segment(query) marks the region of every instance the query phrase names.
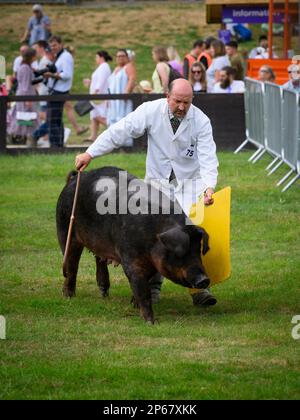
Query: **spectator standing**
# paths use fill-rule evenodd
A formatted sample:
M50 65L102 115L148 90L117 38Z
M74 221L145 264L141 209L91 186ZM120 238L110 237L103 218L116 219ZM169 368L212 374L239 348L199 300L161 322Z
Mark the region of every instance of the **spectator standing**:
M89 128L87 127L82 126L82 127L77 123L75 114L73 104L71 100L69 100L64 103L64 108L68 120L71 124L75 130L77 135L81 135L87 132ZM65 45L65 50L71 54L74 61L75 53L75 49L72 45L67 45L66 47ZM66 132L68 130L70 135L70 129L65 129L65 136L64 143L66 143L68 135Z
M206 71L211 64L212 62L211 49L211 43L217 39L215 38L211 36L211 37L206 38L204 42L204 47L205 47L204 51L202 51L197 60L203 64L205 68Z
M91 79L84 79L85 86L89 86L89 94L107 94L109 85L108 81L111 74L111 70L108 62L112 61L112 57L108 53L107 51L101 50L96 53L96 59L97 69L93 73ZM93 141L97 138L99 126L101 124L106 125L107 111L107 101L102 101L99 105L94 103L93 102L94 109L90 112L91 126L91 137L86 140Z
M192 64L190 71L190 76L189 80L192 86L194 94L195 93L205 92L207 91L206 72L204 65L200 62L196 62Z
M288 67L289 81L282 85L283 88L286 89L291 90L297 93L300 93L300 66L295 64L292 64Z
M167 54L169 59L168 64L179 73L182 75L183 73L183 66L178 52L173 46L169 46L167 49Z
M276 76L273 70L270 66L266 65L264 65L260 67L258 76L258 80L264 82L274 82L276 77Z
M14 135L27 137L27 145L31 147L35 146L37 144L33 139L32 135L38 124L38 116L36 102L17 102L12 114L12 127L11 131ZM17 79L18 85L16 94L17 96L30 95L36 95L36 91L32 83L34 76L33 71L31 67L33 62L36 58L36 51L31 48L27 48L23 55L23 59L17 74Z
M29 47L29 46L27 42L22 42L19 50L20 54L18 57L16 57L13 63L13 77L15 78L17 77L17 73L20 67L23 60L23 55L25 52ZM38 61L36 60L34 60L31 65L31 66L33 70L38 69Z
M73 58L71 54L63 48L63 44L61 38L58 36L52 36L49 41L51 50L55 57L56 73L46 72L43 76L48 79L48 83L50 94L59 95L68 94L72 86L73 79L74 65ZM53 101L49 101L47 109L47 121L49 129L49 141L51 147L63 147L64 141L63 110L64 104L63 100L59 102Z
M153 60L156 64L156 66L152 76L153 89L153 93L167 93L168 91L169 82L170 68L168 63L169 59L168 57L166 48L159 46L155 46L152 51L152 56Z
M205 45L203 41L202 40L198 40L194 42L193 47L189 54L186 54L184 58L183 65L183 76L187 81L189 78L190 69L193 63L196 62L199 56L203 51L205 47Z
M127 94L132 93L136 82L136 74L134 66L130 61L126 49L118 49L116 56L116 63L117 65L114 71L109 78L108 83L109 84L108 89L110 94ZM132 100L112 100L109 101L107 117L107 125L110 126L116 123L123 118L133 110ZM125 146L132 146L133 142L132 138L128 138Z
M238 80L244 80L244 68L243 61L241 57L238 53L238 43L235 41L231 41L227 43L225 48L227 56L228 56L231 64L231 67L235 69L236 73L235 79Z
M219 40L214 40L211 45L210 53L213 58L212 62L206 73L207 75L207 91L210 92L212 91L214 84L220 81L220 71L225 67L230 67L230 62L225 50L225 46L223 42Z
M51 34L51 23L49 17L43 14L43 9L41 5L37 4L32 7L33 15L28 22L27 28L21 41L28 41L30 46L31 46L41 40L45 40L46 41L50 38Z
M220 81L215 84L213 88L212 93L244 93L245 91L245 86L243 81L240 81L234 80L235 75L235 71L236 70L231 67L224 67L220 72Z
M38 70L40 70L45 69L48 65L53 63L49 57L50 54L51 56L51 50L49 44L45 41L41 40L36 43L33 47L36 51L37 55L37 58L39 58L38 66ZM39 95L48 95L49 91L47 85L44 83L39 83L37 86L37 90ZM46 113L47 106L47 102L40 102L40 109L42 113ZM43 116L42 119L44 119Z

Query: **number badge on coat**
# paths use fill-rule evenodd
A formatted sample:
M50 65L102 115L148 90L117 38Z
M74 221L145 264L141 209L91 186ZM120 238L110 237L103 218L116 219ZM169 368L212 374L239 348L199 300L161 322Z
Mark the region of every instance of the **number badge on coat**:
M192 159L194 159L196 155L195 146L196 145L192 144L185 149L181 152L181 156L185 158Z

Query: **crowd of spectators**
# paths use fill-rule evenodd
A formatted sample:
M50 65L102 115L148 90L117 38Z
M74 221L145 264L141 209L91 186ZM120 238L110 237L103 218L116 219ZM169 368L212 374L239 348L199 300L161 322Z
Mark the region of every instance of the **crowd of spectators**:
M152 77L147 80L138 81L134 50L118 49L115 56L115 68L111 68L112 57L108 51L98 50L95 55L96 67L89 79L85 78L82 84L89 89L89 94L128 94L136 92L166 94L170 82L180 76L190 81L195 93L243 93L245 89L244 81L245 69L245 61L239 53L237 40L230 39L226 42L211 36L203 40L196 40L193 44L191 50L181 59L175 47L156 46L152 49L153 69ZM18 95L60 95L70 92L73 80L75 49L64 45L61 37L51 35L51 23L49 17L44 15L42 6L34 5L25 33L21 41L19 56L14 60L11 80L7 90ZM110 100L112 101L90 102L90 127L80 126L77 122L73 106L70 101L44 101L32 103L18 102L10 112L9 131L11 135L26 137L28 146L49 146L62 147L67 140L70 130L63 127L63 111L78 135L82 135L90 129L90 136L84 140L92 142L96 139L101 126L108 126L117 122L132 110L132 102L128 100ZM300 68L297 63L288 67L289 81L283 87L300 92ZM260 59L268 57L268 46L267 37L263 35L259 38L259 45L250 51L249 58ZM258 80L265 82L276 82L276 75L270 66L263 64L259 71ZM127 146L132 146L132 139L128 139Z

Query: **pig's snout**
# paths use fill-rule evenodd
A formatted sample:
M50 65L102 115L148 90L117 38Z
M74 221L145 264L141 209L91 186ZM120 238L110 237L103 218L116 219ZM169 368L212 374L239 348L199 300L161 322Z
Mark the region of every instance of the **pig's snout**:
M201 289L205 289L209 286L210 282L210 281L206 275L204 274L202 274L197 276L194 282L194 288Z

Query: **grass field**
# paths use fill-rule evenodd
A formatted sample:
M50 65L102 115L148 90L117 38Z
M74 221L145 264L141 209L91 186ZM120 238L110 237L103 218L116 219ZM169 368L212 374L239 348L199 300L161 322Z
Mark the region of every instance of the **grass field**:
M193 307L186 289L165 280L161 302L155 306L155 313L160 322L151 327L145 324L129 303L131 294L128 283L121 269L111 269L112 284L111 295L107 300L101 299L96 286L93 256L85 251L80 265L77 297L66 301L61 295L62 279L61 266L62 258L57 244L55 228L55 208L58 195L64 184L66 173L73 168L74 155L5 157L0 157L0 314L5 316L7 321L7 340L0 340L0 399L59 399L230 399L235 398L300 399L300 340L296 341L291 338L292 317L299 313L300 183L283 195L273 185L283 172L267 178L264 169L269 160L265 158L255 166L247 163L248 152L235 156L231 153L219 153L220 171L219 188L230 184L233 189L232 216L232 276L229 281L212 289L220 303L207 311ZM145 155L117 155L104 157L93 162L92 167L115 164L143 177Z

